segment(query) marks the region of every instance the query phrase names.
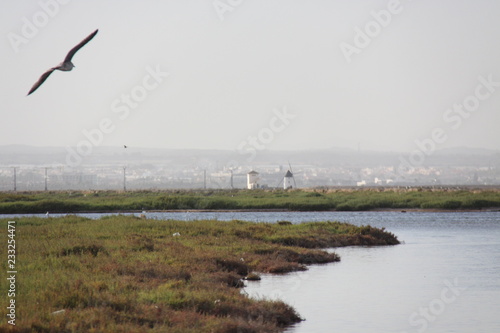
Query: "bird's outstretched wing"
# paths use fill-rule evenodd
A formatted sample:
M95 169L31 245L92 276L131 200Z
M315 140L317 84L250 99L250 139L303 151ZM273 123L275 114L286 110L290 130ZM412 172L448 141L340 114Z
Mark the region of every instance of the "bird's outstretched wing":
M66 56L66 58L64 59L64 63L65 62L71 61L72 58L76 52L86 44L98 33L98 29L97 29L83 40L77 45L70 50Z
M44 73L32 87L27 95L29 95L39 88L38 87L42 85L46 79L50 76L55 69L56 68L51 68Z

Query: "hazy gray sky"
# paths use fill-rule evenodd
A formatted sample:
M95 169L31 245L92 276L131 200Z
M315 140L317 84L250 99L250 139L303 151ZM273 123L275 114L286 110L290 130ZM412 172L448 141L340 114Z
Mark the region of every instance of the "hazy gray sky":
M154 1L41 0L37 1L3 1L0 10L1 109L0 144L23 144L39 146L75 146L87 139L84 132L92 133L95 145L145 147L218 149L311 149L342 147L394 151L462 146L500 149L500 2L495 0L412 0L353 1L337 0L224 0ZM98 35L73 57L76 68L71 72L54 72L36 92L27 97L27 92L44 71L62 61L71 48L98 27ZM93 130L101 125L100 134Z

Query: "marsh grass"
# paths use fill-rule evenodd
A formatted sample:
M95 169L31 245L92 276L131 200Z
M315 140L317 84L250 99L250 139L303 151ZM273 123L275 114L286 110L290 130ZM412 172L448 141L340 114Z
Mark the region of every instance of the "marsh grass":
M371 189L343 190L294 190L290 191L278 190L205 190L163 191L159 192L143 191L124 192L104 191L66 192L68 191L48 192L0 193L0 213L8 213L83 212L136 211L145 210L186 210L195 209L204 210L239 209L243 210L264 209L274 209L300 211L318 211L327 210L350 211L360 211L378 209L442 209L447 210L495 208L500 207L500 190L438 190L431 188L416 188L409 190L373 188Z
M301 319L294 309L281 301L257 300L251 299L240 293L244 278L258 279L258 272L282 273L306 269L305 265L333 262L341 259L336 255L316 248L354 244L386 245L399 243L395 236L378 229L332 222L322 223L305 223L300 225L255 223L236 221L164 221L141 219L129 216L115 216L94 220L73 216L58 218L20 218L16 222L17 266L16 308L17 319L15 328L8 326L5 315L0 321L0 331L25 332L212 332L278 332ZM0 290L7 290L7 279L1 279ZM7 220L0 220L5 231ZM6 251L2 246L2 257Z

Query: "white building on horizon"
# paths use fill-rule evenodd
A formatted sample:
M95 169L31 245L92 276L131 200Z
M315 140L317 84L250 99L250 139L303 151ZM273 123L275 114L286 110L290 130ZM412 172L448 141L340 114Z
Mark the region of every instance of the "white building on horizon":
M283 183L283 187L285 190L293 188L293 175L290 170L288 170L284 177Z
M250 189L255 189L259 188L259 183L258 185L259 177L259 173L253 170L247 173L247 188Z

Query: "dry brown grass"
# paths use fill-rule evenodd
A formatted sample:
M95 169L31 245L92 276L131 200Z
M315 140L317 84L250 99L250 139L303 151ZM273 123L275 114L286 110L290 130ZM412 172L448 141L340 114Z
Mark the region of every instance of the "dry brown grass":
M10 327L4 315L0 322L0 331L27 332L206 332L236 333L247 332L278 332L287 326L301 320L293 308L282 302L250 299L240 292L244 278L255 276L255 272L283 273L306 269L306 265L339 261L338 255L312 247L321 247L328 241L345 245L349 240L364 245L367 238L372 243L386 244L388 239L397 240L391 235L376 229L361 228L339 223L309 223L301 225L206 221L160 221L121 216L106 217L99 220L91 220L74 216L61 218L22 218L17 220L18 278L16 299L17 309L16 327ZM6 290L7 279L1 279L0 290Z

